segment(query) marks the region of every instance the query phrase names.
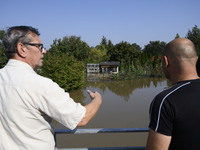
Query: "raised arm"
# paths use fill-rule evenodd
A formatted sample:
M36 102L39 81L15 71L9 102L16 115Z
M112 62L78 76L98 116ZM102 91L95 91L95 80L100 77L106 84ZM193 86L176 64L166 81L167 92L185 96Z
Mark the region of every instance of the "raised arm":
M100 94L96 91L94 93L89 90L87 91L90 96L92 100L91 102L86 105L85 106L86 110L86 114L85 115L81 121L77 126L83 126L87 124L96 114L102 102L102 99Z
M147 143L146 150L168 150L171 139L171 136L167 136L154 131L155 130L150 129L149 132L148 139Z

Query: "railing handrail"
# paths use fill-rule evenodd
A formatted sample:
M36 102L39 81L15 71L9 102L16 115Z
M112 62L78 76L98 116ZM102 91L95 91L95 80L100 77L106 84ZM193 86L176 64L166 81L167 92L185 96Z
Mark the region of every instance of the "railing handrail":
M105 147L91 148L60 148L56 150L145 150L146 147L144 146L139 146L137 147Z
M68 129L55 129L55 135L54 133L55 142L56 144L56 135L59 134L87 134L104 133L117 133L134 132L148 132L149 130L149 128L91 128L87 129L76 129L72 130ZM85 149L90 150L95 150L112 149L124 149L122 150L128 149L126 150L131 149L136 149L134 150L138 149L143 150L146 148L143 146L139 147L110 147L100 148L102 147L98 148L74 148L68 149L70 148L64 149L58 149L61 150L87 150Z

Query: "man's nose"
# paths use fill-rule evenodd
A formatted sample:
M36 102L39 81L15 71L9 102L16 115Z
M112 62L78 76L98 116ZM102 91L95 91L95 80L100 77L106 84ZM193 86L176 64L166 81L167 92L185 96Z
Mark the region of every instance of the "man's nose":
M44 47L42 50L43 55L44 54L46 54L46 51Z

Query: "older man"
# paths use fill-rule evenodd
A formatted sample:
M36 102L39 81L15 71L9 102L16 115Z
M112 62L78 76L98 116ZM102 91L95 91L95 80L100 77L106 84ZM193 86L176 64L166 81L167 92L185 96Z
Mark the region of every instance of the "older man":
M69 94L59 87L56 83L49 79L36 74L34 70L42 66L43 61L43 57L46 52L40 39L38 30L34 28L26 26L16 26L8 29L3 39L4 52L9 60L6 66L0 70L0 150L54 150L55 144L53 134L51 131L51 117L70 129L74 129L77 126L82 126L88 123L96 114L102 102L101 95L97 92L93 93L89 90L88 92L93 100L85 106L75 102L70 98Z
M146 149L149 150L194 150L199 149L200 145L200 91L200 80L197 74L196 69L196 63L198 58L196 52L194 44L190 40L183 38L178 38L168 43L165 47L163 51L162 58L162 65L163 71L165 75L172 83L172 87L163 91L156 96L153 101L151 105L150 112L150 122L149 127L150 129Z

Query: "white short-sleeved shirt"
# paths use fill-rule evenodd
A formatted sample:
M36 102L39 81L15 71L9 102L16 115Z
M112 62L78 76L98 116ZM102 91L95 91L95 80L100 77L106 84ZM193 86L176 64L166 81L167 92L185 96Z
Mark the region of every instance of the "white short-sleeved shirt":
M36 74L34 70L27 64L18 60L10 59L7 64L4 68L0 69L0 150L53 150L55 145L53 134L51 131L52 129L50 123L52 118L56 120L62 124L70 129L74 129L84 116L86 112L85 108L79 103L75 103L70 97L68 93L67 93L54 82L49 79Z

